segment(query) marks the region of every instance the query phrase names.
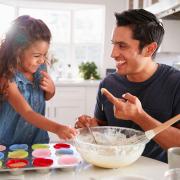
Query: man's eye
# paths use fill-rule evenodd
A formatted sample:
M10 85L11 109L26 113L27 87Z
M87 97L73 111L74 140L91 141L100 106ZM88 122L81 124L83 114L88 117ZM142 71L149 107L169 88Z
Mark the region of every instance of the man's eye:
M117 45L120 47L118 48L126 48L128 46L121 44Z

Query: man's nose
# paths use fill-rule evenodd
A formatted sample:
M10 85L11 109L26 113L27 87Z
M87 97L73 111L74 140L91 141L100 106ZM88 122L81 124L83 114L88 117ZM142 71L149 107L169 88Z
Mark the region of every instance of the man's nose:
M115 59L117 57L121 54L120 53L119 49L117 45L114 45L112 49L111 56L111 57Z

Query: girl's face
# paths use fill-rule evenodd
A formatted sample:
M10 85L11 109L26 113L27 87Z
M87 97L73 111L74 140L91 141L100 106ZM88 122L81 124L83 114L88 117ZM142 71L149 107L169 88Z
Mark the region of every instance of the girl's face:
M24 50L21 54L19 58L20 58L20 62L19 69L22 73L31 74L35 73L41 64L45 63L49 46L49 44L45 41L36 41L28 48Z

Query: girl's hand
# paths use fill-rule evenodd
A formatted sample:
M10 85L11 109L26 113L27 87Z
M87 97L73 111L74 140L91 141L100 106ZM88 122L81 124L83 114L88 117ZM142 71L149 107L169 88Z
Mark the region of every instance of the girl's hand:
M41 75L43 76L41 80L40 85L41 89L45 91L46 95L45 96L46 100L49 100L52 96L53 98L53 96L55 92L55 86L53 81L47 72L43 71L41 71Z
M64 125L60 125L56 133L58 136L60 138L65 140L72 139L77 135L77 133L76 129L72 128L69 126Z

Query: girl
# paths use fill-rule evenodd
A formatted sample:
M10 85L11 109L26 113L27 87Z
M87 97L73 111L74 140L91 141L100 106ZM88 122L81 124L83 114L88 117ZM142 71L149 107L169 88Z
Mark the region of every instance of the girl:
M50 31L43 21L26 15L18 17L13 23L12 26L6 35L4 40L1 45L0 50L0 97L1 101L0 112L0 144L11 145L11 144L20 143L32 144L37 143L48 143L49 139L47 131L57 134L60 138L67 139L73 138L76 134L76 130L67 126L62 125L47 119L43 116L45 113L45 100L52 98L55 92L55 87L53 82L48 74L44 69L46 69L46 59L51 37Z

